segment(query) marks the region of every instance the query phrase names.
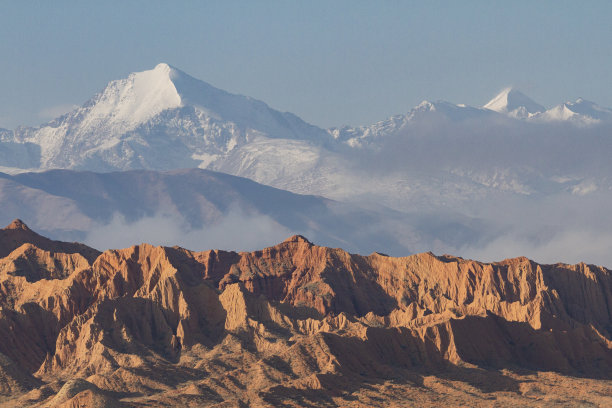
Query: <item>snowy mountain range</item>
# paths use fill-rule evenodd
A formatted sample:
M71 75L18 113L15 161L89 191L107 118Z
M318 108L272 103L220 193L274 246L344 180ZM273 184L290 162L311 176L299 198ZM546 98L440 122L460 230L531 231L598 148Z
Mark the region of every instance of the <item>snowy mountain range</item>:
M506 88L485 105L484 104L483 108L506 114L513 117L520 118L529 118L537 114L545 111L546 109L519 91L511 88Z
M568 204L578 197L587 197L594 202L592 211L598 212L612 190L612 110L581 99L547 109L515 89L505 89L480 108L442 101L423 102L405 114L397 115L368 126L323 129L305 122L295 115L274 110L263 102L244 96L227 93L166 64L160 64L151 70L131 74L127 78L114 81L82 106L40 127L0 131L0 171L11 174L60 168L101 172L143 169L162 171L186 168L201 168L247 178L263 184L296 193L318 195L366 208L380 214L391 211L412 215L405 218L407 231L422 222L421 236L428 236L428 247L463 253L459 231L469 230L469 220L484 220L488 230L501 235L524 222L529 230L529 244L546 242L551 238L542 231L553 231L569 214L540 217L536 223L530 218L500 214L499 209L514 200L531 213L537 213L548 200ZM466 244L475 240L472 236L465 239Z
M443 101L422 103L404 115L398 115L370 126L334 128L325 130L305 122L293 114L274 110L263 102L248 97L227 93L162 62L150 71L134 73L123 79L110 82L103 91L78 108L37 128L21 127L13 131L0 130L0 166L7 168L38 169L65 168L103 171L142 168L163 170L192 167L211 168L223 168L228 155L251 143L264 139L284 139L335 150L338 144L356 147L378 142L382 138L400 131L417 122L436 120L464 121L469 120L498 120L502 116L540 122L569 121L573 123L593 124L612 120L612 110L581 99L559 105L548 110L518 91L510 88L504 90L481 108L458 105Z
M462 104L455 104L445 101L430 102L425 100L405 115L397 115L369 126L333 128L328 130L336 140L340 140L352 146L361 146L404 129L408 126L420 121L448 121L459 122L469 120L494 121L500 121L506 118L518 120L529 123L552 124L563 122L572 124L593 125L612 122L612 109L606 108L580 98L574 102L566 102L549 109L542 106L521 92L512 88L506 88L481 107L473 107Z
M12 143L12 150L22 146L21 156L29 158L22 165L39 168L74 168L104 171L109 170L140 168L166 169L192 167L206 163L260 135L273 138L288 137L295 139L323 140L327 132L306 123L293 114L275 111L262 102L246 97L227 93L165 64L159 64L153 70L130 74L128 78L110 82L103 91L77 109L38 128L18 128L11 136L4 131L2 141Z

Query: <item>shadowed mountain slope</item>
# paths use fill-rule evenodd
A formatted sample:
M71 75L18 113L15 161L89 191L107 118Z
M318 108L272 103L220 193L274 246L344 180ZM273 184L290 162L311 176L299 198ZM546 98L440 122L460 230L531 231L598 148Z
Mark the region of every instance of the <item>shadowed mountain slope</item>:
M81 241L100 249L136 244L145 241L159 244L180 245L194 249L205 249L212 246L230 249L250 250L273 244L292 234L304 234L327 246L339 246L353 252L369 253L375 251L401 255L415 252L414 245L437 241L453 244L469 242L475 236L476 222L466 217L435 219L436 232L423 225L424 215L402 213L384 208L369 209L312 195L297 194L260 184L248 179L202 169L184 169L164 172L137 170L123 172L101 173L59 170L11 175L0 173L0 223L8 223L15 218L22 219L38 231L56 239Z

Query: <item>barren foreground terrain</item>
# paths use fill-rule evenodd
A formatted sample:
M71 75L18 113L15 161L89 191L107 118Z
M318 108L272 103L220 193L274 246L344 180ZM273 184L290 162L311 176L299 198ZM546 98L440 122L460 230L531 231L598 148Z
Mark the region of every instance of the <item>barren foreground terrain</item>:
M25 407L295 406L389 407L394 406L612 406L612 278L610 270L590 265L541 265L522 257L491 264L426 253L396 259L376 253L364 257L341 250L317 246L297 235L275 246L250 253L215 251L193 252L177 247L154 247L146 244L101 253L84 245L47 240L17 220L0 232L0 406Z

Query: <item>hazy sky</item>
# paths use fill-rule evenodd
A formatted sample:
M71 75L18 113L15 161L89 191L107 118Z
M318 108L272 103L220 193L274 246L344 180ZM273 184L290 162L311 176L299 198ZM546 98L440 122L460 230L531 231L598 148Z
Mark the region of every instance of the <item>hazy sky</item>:
M75 1L2 1L0 9L0 127L13 128L19 124L38 125L76 104L82 104L111 80L166 62L220 88L261 99L276 109L294 112L307 121L323 127L347 124L366 124L405 112L424 99L481 105L502 88L512 84L547 107L579 96L612 107L612 2L608 1L461 1L217 1L146 1Z

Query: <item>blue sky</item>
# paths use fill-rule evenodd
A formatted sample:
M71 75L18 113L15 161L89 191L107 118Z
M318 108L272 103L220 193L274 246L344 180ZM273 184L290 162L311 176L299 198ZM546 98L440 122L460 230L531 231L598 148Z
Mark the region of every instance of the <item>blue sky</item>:
M112 80L166 62L220 88L263 100L276 109L296 113L307 121L323 127L368 124L408 110L424 99L481 105L506 86L513 85L546 106L581 97L612 107L612 2L606 1L499 1L273 1L168 1L88 1L3 1L0 14L0 127L13 128L20 124L37 125L74 104L82 104Z

